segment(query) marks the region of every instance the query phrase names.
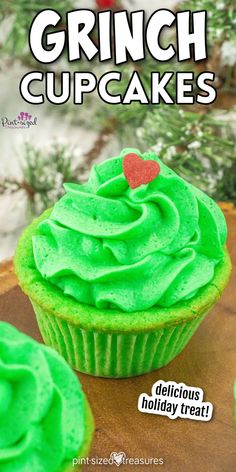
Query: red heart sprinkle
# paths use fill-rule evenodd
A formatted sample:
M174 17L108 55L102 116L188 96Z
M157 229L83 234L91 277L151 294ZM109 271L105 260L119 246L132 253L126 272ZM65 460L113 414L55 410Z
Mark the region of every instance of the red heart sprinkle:
M157 177L160 172L160 166L156 161L152 160L143 160L141 157L134 153L131 153L124 156L123 163L123 170L125 177L129 184L132 189L139 187L140 185L147 184L152 181Z
M101 9L106 9L106 8L108 9L114 7L115 7L115 5L116 1L114 0L96 0L97 6Z

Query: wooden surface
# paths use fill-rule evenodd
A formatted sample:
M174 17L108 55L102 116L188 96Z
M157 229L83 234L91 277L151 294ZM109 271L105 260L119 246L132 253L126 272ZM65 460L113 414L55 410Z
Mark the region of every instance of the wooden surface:
M13 270L13 266L12 261L6 261L0 265L0 295L1 295L5 293L17 285L17 280Z
M111 453L124 451L128 457L163 457L164 466L122 465L118 470L117 466L85 466L84 472L107 470L135 471L164 470L168 472L236 472L236 432L232 425L233 403L232 387L236 372L236 295L235 291L236 273L234 269L230 284L220 301L208 316L183 352L168 366L150 374L130 379L118 380L100 379L78 374L92 407L96 423L96 432L90 457L109 457ZM137 401L141 392L150 393L152 384L159 379L172 380L203 388L205 395L204 400L214 403L213 419L208 423L185 420L172 420L164 417L139 413L137 409ZM5 264L0 275L0 291L3 293L0 298L0 319L10 322L23 331L40 341L41 339L30 303L15 284L15 278ZM236 212L226 205L225 209L229 230L229 247L234 266L236 268Z

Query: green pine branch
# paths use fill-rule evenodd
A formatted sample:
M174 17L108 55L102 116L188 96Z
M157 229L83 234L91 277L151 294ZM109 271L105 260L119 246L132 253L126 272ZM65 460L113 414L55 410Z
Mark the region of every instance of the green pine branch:
M64 19L66 12L73 9L73 5L71 0L56 0L53 5L44 0L1 0L0 17L0 26L4 19L9 20L10 29L6 39L2 45L3 52L13 57L24 55L28 42L28 34L32 20L36 14L40 11L51 7L57 10Z
M138 143L143 150L150 149L155 150L160 157L167 164L190 182L202 189L216 199L236 201L236 157L235 138L233 133L236 123L228 120L218 119L213 111L206 114L201 114L191 111L184 110L178 106L167 107L162 106L148 114L142 126L138 129L137 134Z
M45 209L53 205L63 194L63 182L73 182L78 181L78 177L75 165L75 154L73 150L69 145L61 144L55 142L47 149L40 148L29 143L25 144L22 154L22 168L23 180L18 180L9 178L5 179L0 179L0 194L12 194L21 190L25 191L28 199L29 207L31 216L39 214Z
M188 10L195 11L206 10L208 14L208 20L207 24L208 32L208 40L211 44L218 43L222 44L226 40L232 41L236 41L236 4L235 0L186 0L179 5L179 10Z

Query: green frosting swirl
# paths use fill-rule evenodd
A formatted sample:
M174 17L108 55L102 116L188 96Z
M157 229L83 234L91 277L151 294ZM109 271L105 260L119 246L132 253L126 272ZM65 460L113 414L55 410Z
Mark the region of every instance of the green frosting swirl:
M57 202L49 218L41 223L38 228L38 233L33 240L34 257L37 268L43 277L80 302L96 306L100 309L117 307L124 311L131 312L157 306L169 307L182 300L186 300L194 296L200 288L212 281L216 265L220 262L223 257L227 233L226 223L222 212L212 199L185 181L161 162L154 153L142 154L134 149L124 149L120 155L93 166L88 182L82 185L70 184L65 185L66 194ZM122 165L123 156L132 151L146 160L153 159L159 163L161 170L157 178L148 184L134 189L130 188L123 172Z
M0 322L0 472L58 472L64 470L64 464L68 464L77 455L84 437L84 396L76 376L63 359L53 350L38 343L6 323Z

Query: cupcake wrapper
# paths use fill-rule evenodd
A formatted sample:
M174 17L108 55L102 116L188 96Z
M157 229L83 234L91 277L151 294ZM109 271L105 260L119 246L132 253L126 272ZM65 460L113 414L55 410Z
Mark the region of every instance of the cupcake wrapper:
M73 368L81 372L96 376L107 377L129 377L143 374L164 366L167 364L181 352L204 318L207 314L207 312L190 321L171 326L160 328L155 331L129 334L111 333L99 331L86 330L65 321L46 312L37 304L31 300L32 304L34 308L41 333L45 343L51 346L61 354Z

